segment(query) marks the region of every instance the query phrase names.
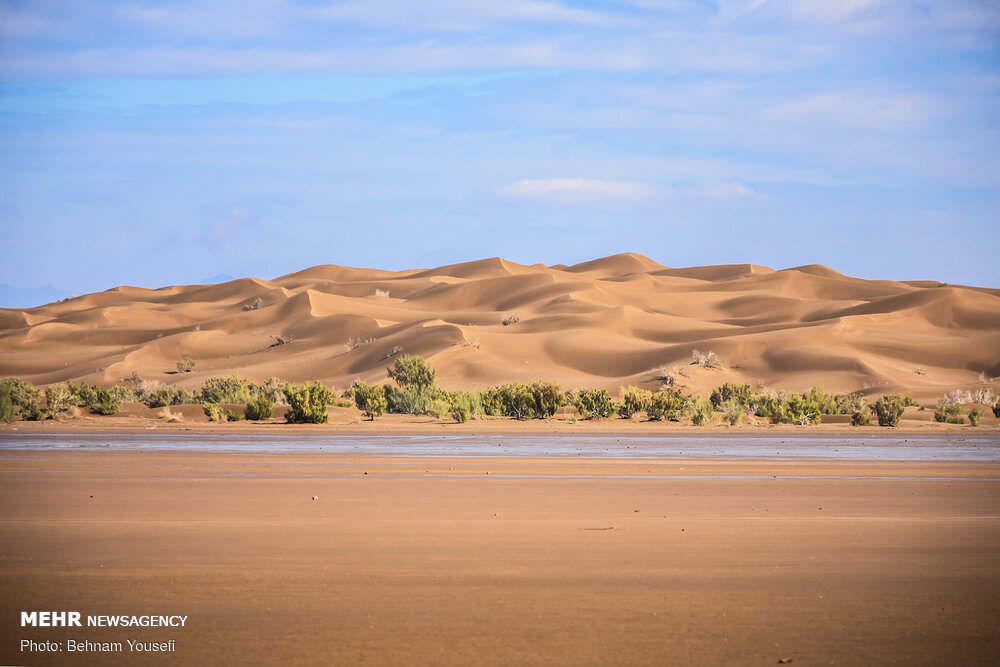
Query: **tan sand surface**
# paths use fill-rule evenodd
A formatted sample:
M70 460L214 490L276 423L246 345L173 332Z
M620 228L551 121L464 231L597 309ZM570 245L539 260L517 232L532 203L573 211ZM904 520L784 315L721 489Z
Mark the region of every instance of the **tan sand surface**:
M581 664L771 665L790 657L797 664L993 665L1000 647L1000 464L757 461L480 459L156 452L57 451L0 449L0 662L7 664ZM190 616L186 628L136 631L14 627L19 610L77 610L87 614L181 614ZM176 654L21 655L16 649L19 639L117 641L127 637L176 641Z
M926 282L863 281L817 265L778 270L752 265L667 268L639 255L625 253L572 266L521 265L497 258L435 268L395 272L322 265L270 280L245 278L218 285L173 286L154 290L125 286L31 309L0 309L0 377L21 376L38 385L78 378L103 385L118 383L136 371L147 380L198 388L207 377L235 373L259 382L274 375L290 381L319 380L344 389L357 379L383 383L395 353L421 354L438 370L439 384L447 389L473 389L510 381L552 380L568 388L594 385L614 390L629 384L658 389L660 367L675 365L684 373L677 380L686 391L703 394L726 381L749 382L753 387L802 391L816 384L831 392L862 391L872 396L901 390L930 403L951 389L1000 388L993 378L1000 375L1000 290ZM716 352L725 363L714 369L689 365L693 349ZM194 373L176 373L176 363L187 356L198 363ZM518 313L519 322L504 327L503 318Z

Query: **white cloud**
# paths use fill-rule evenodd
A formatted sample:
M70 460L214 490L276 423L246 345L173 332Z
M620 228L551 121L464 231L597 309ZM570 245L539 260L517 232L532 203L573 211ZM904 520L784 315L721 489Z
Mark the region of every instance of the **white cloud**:
M643 183L631 181L613 181L578 178L556 178L552 179L528 179L515 182L504 187L503 191L507 196L524 197L539 197L569 195L580 195L634 200L643 198L651 194L654 189Z
M732 182L710 184L686 189L682 192L691 197L721 201L746 201L763 198L764 197L742 182L734 181Z

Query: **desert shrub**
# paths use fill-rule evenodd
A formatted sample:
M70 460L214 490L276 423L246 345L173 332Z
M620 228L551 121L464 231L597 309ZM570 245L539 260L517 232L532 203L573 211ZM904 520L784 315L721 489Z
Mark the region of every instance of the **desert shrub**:
M529 387L534 403L534 414L539 418L551 418L555 413L565 402L565 397L559 385L554 383L540 381L531 383Z
M274 403L268 396L261 394L261 395L247 402L245 411L246 419L252 421L265 421L273 419Z
M194 404L198 402L198 398L194 392L174 386L164 386L149 392L145 397L144 403L151 408L164 407L173 405L190 404ZM227 402L236 402L234 401L224 401Z
M214 403L233 403L246 404L255 394L250 383L245 379L236 375L222 377L213 377L206 379L201 390L201 398L203 402Z
M374 296L378 297L385 298L388 298L390 295L389 291L376 288Z
M96 400L97 388L84 382L69 380L67 386L71 394L71 401L76 405L82 407L91 407Z
M885 395L878 399L872 407L878 419L879 425L885 427L895 427L899 425L899 422L905 408L905 403L903 398L894 394Z
M970 421L971 426L976 427L979 425L984 412L982 408L976 408L968 413L969 423Z
M993 412L995 417L1000 418L1000 402L997 402L993 407Z
M903 399L903 403L904 407L920 407L920 404L916 400L909 396L905 396Z
M838 409L836 397L815 386L802 396L808 401L815 404L820 414L838 414Z
M60 413L68 409L71 405L71 396L69 390L65 385L57 384L53 384L46 388L45 392L48 415L53 418Z
M327 423L329 419L327 408L336 398L333 392L320 382L309 383L305 382L300 387L290 384L284 388L285 397L289 407L286 413L286 423Z
M680 391L671 387L653 394L646 410L648 419L652 421L666 420L675 421L679 421L682 417L687 401Z
M483 414L491 416L501 416L504 414L501 386L494 386L488 388L480 394L481 405Z
M748 406L752 398L750 384L736 385L727 381L721 386L712 391L710 398L713 406L717 407L728 401L733 400L737 401L741 406Z
M719 406L724 415L724 419L729 425L734 426L741 422L745 411L745 405L736 397L731 397Z
M275 405L286 405L283 388L287 383L272 375L259 389L260 395L266 397Z
M774 414L778 411L781 402L774 396L766 394L752 396L747 410L759 417L770 418L772 422L777 423L773 418Z
M716 368L721 365L721 361L714 352L710 351L703 353L696 349L692 350L692 365L699 365L708 368Z
M871 409L869 405L864 405L851 414L851 426L871 426Z
M710 400L702 398L695 398L689 401L689 409L691 416L692 424L700 426L710 424L713 418L713 407Z
M680 374L677 368L673 366L662 366L653 371L654 375L653 379L661 382L664 387L672 387L676 384L678 375Z
M653 395L650 391L632 386L621 389L621 401L618 406L618 411L619 416L625 419L631 419L634 414L648 410Z
M424 358L418 355L406 355L395 360L393 368L387 369L389 377L395 380L398 386L402 388L412 388L421 391L434 387L437 372L428 364Z
M575 391L567 396L568 402L575 407L583 419L603 418L611 416L614 407L611 398L606 389L584 388Z
M854 414L861 411L870 412L868 403L864 397L859 393L851 393L847 394L839 394L834 397L835 407L836 411L835 414Z
M934 417L937 422L956 424L965 424L965 417L959 403L949 402L947 398L942 398L938 402Z
M258 297L250 304L248 304L243 307L243 311L249 311L258 310L263 307L263 303L262 298Z
M5 423L10 423L18 419L18 413L13 403L11 387L5 382L0 384L0 422Z
M790 394L785 401L785 409L783 417L783 422L803 425L821 423L822 410L819 404L815 401L802 394Z
M203 411L210 421L216 422L220 422L224 420L224 416L222 408L218 405L213 403L205 403L203 406Z
M351 394L355 404L367 417L373 421L379 416L383 415L388 407L388 402L386 394L386 388L381 385L370 385L361 381L356 381L351 389Z
M227 409L225 412L226 414L226 421L233 422L241 421L242 417L240 414L232 410Z
M517 311L509 315L505 315L502 319L502 325L507 326L515 324L519 322L520 318L520 313L521 312Z
M96 399L91 407L94 412L101 415L108 416L116 414L120 409L121 405L121 401L112 391L103 389L98 389L96 393Z
M470 417L471 405L468 397L460 395L455 397L454 397L451 403L451 414L457 423L466 423Z
M498 397L500 404L500 414L518 419L529 419L537 416L535 400L530 387L521 383L509 383L498 388Z
M7 378L1 385L9 401L9 407L4 407L4 412L9 412L10 416L9 422L19 419L34 421L43 419L44 415L39 405L41 394L37 388L21 378Z
M446 391L436 388L432 388L428 390L423 390L412 387L401 388L388 386L383 386L387 402L387 411L396 414L435 415L442 414L442 403L445 414L450 399Z
M349 337L348 341L344 343L344 347L345 351L352 351L356 349L362 345L368 344L375 341L375 337L370 337L365 339Z
M190 357L185 357L176 363L176 368L178 372L192 372L196 366L196 362Z
M108 389L122 402L138 402L138 397L134 391L127 387L119 385L114 385Z

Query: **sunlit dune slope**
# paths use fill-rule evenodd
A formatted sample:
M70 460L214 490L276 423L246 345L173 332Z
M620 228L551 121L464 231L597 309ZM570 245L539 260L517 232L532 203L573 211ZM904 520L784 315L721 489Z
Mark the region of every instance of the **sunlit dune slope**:
M845 276L829 268L811 265L777 271L752 264L668 269L641 255L622 254L569 266L522 265L495 258L435 268L396 272L322 265L270 280L247 278L216 285L174 286L155 290L121 287L27 310L0 309L0 376L21 376L39 385L76 378L110 385L138 370L143 378L195 388L208 376L236 373L260 382L272 376L294 381L317 379L344 388L357 379L382 383L395 354L421 354L438 370L439 384L449 388L478 388L507 381L554 380L568 388L593 385L615 389L628 383L657 389L662 367L676 366L679 382L691 391L705 392L727 380L776 389L803 390L817 384L832 392L863 390L870 394L899 390L928 397L1000 375L1000 290L917 282L869 281ZM723 362L720 369L691 365L693 349L715 352ZM176 362L189 356L197 363L194 373L177 373Z

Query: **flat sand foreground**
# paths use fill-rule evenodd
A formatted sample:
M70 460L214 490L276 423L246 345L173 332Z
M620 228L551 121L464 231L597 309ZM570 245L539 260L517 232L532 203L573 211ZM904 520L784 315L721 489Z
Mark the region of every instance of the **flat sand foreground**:
M923 463L494 458L357 457L322 454L219 454L207 452L0 449L0 664L588 664L769 665L790 657L797 664L996 664L1000 641L1000 463ZM86 615L187 615L184 628L21 628L22 610L74 610ZM121 653L65 652L67 639L123 643ZM175 651L157 654L130 652L125 639L174 643ZM23 639L57 643L60 653L20 652Z

